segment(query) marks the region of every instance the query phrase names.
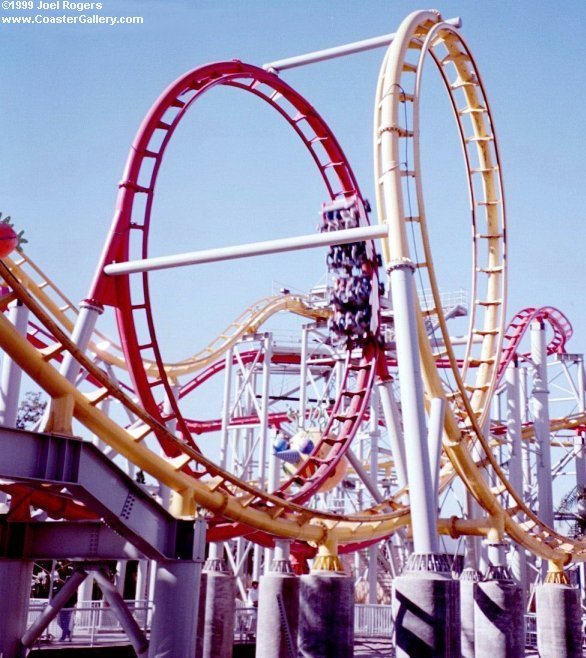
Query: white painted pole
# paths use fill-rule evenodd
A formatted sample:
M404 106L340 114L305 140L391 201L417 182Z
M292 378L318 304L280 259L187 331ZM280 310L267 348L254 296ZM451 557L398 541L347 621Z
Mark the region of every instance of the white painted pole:
M86 301L82 301L80 305L78 317L71 335L71 340L81 351L85 353L91 339L97 320L103 309L92 304ZM66 353L63 360L60 370L60 374L64 376L69 382L74 383L80 370L80 365L70 353Z
M531 326L531 353L533 364L533 383L531 404L534 420L536 447L538 451L536 471L538 488L539 514L540 519L550 527L554 528L553 501L551 463L550 420L549 420L547 373L547 352L545 330L543 322L534 322Z
M375 488L378 481L379 441L380 434L379 425L379 397L376 387L371 391L370 404L371 413L369 430L370 446L370 478L375 484ZM379 545L378 543L368 547L368 577L369 587L368 602L373 605L377 603L378 573L378 559Z
M576 432L574 443L575 449L576 483L578 488L578 492L583 491L586 487L586 432ZM580 356L576 364L578 371L577 373L578 411L582 413L586 410L586 387L585 383L584 362L583 356Z
M407 487L408 482L407 475L405 449L404 439L398 406L394 394L391 381L387 381L378 383L378 390L392 453L396 476L399 489L403 489Z
M16 427L22 373L21 369L5 351L2 361L2 369L0 379L0 425L6 427ZM18 300L10 304L8 318L19 334L22 336L26 335L29 313L29 309Z
M395 39L395 33L391 33L362 40L343 45L278 60L263 65L263 69L273 72L278 72L289 69L324 61L387 46ZM445 22L455 27L460 27L462 23L459 17L448 19Z
M230 416L230 403L233 368L233 348L231 347L226 351L225 361L224 384L224 390L221 431L220 440L220 467L226 470L229 432Z
M415 267L409 259L402 259L391 263L388 269L394 314L397 354L406 454L414 548L415 554L437 554L439 549L437 533L437 509L433 496L433 484L431 476L424 402L423 385L420 368L415 305L417 301L413 278Z
M519 407L519 369L516 362L511 362L508 366L505 372L506 398L506 408L507 436L511 449L509 464L509 479L514 489L522 495L523 489L522 439L521 432L522 428L520 408Z
M528 389L528 372L527 367L522 367L519 372L520 386L519 395L520 393L520 406L521 422L524 423L528 422L528 400L529 396ZM527 495L530 495L532 480L531 451L531 442L525 442L523 446L523 478L524 486L527 491Z
M388 232L385 226L379 225L374 225L321 233L247 244L210 249L173 255L141 259L125 262L108 264L104 268L104 274L113 276L193 265L224 261L248 257L274 254L333 245L338 244L346 244L385 237Z
M438 508L440 460L441 456L445 409L445 399L436 397L431 400L430 407L428 434L428 441L430 453L430 465L434 498L431 502Z
M299 427L304 430L306 425L307 393L307 386L309 373L307 368L309 330L308 325L304 325L302 329L301 355L300 364L300 379L299 402Z
M516 361L512 361L505 370L507 438L511 448L509 463L509 479L514 489L522 496L523 488L522 436L522 428L520 408L520 398L519 369ZM526 555L523 547L514 543L511 564L512 575L519 583L526 594L527 588L527 576Z

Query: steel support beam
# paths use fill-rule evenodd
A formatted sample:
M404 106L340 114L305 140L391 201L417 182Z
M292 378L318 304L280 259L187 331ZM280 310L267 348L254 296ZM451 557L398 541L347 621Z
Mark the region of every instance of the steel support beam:
M210 263L255 256L267 255L320 247L336 244L347 244L384 237L388 234L384 226L373 225L316 234L312 234L256 243L252 243L159 257L148 258L106 265L103 270L106 275L115 276L140 272L145 272L191 265Z
M277 72L306 65L320 62L387 46L395 39L395 33L391 33L346 44L283 59L264 64L263 68L268 71ZM462 23L460 17L456 17L445 20L445 22L455 27L460 27Z
M193 544L193 522L176 519L165 510L139 485L131 479L93 445L76 438L5 429L0 429L0 479L22 483L39 488L47 484L67 489L71 494L101 516L109 526L128 540L144 555L153 559L179 559L191 555Z
M7 515L0 515L0 559L69 560L97 561L110 560L143 559L144 555L133 546L130 542L101 521L25 522L10 522Z

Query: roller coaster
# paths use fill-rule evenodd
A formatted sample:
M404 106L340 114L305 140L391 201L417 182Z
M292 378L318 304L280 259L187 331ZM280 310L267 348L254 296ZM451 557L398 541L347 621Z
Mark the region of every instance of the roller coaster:
M562 475L571 461L583 470L586 419L582 357L567 351L573 328L562 311L550 306L519 310L507 324L507 234L503 175L494 123L479 69L458 27L432 11L412 13L401 25L384 57L376 89L373 133L376 209L372 214L339 141L314 107L282 79L277 66L262 68L239 61L216 62L187 72L162 93L143 121L132 144L121 181L111 228L86 299L78 308L22 250L1 260L0 342L6 358L25 372L49 398L48 410L36 430L53 436L78 436L97 445L131 476L142 470L148 488L179 518L205 518L208 543L241 539L255 546L255 577L262 571L262 550L285 538L302 569L309 557L329 570L343 569L339 556L378 544L400 572L420 533L416 516L427 508L437 531L453 543L483 536L543 561L550 582L567 582L567 570L586 560L586 540L555 518L551 473ZM248 307L206 347L179 361L167 362L157 334L148 269L154 269L149 240L158 175L176 129L200 98L221 85L253 95L277 112L307 148L325 188L320 234L326 246L327 286L303 294L279 293ZM465 164L470 210L472 279L468 305L447 302L436 273L421 173L420 112L424 68L427 62L438 72L451 106ZM3 473L2 489L10 495L8 520L27 520L33 508L61 520L97 519L100 511L44 480L20 482ZM222 418L190 418L189 401L211 380L223 382ZM559 417L551 418L539 403L547 386L548 370L559 367L571 393ZM302 336L285 343L269 327L276 313L304 317ZM103 311L114 313L120 338L114 340L95 327ZM408 446L418 434L422 440L421 472L415 472ZM468 327L465 337L454 338L450 319L466 314ZM562 483L563 492L586 486L586 472ZM26 314L25 326L17 327L9 317L10 308ZM370 226L369 214L376 215L379 226ZM383 265L389 277L388 288L380 271ZM552 469L551 454L562 455Z

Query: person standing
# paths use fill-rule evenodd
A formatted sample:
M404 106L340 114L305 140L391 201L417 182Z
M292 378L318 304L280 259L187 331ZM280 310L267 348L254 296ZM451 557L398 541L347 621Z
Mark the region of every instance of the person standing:
M62 633L60 640L62 642L66 640L72 641L72 619L75 606L77 602L77 591L75 591L60 611L58 617L58 624L61 629Z

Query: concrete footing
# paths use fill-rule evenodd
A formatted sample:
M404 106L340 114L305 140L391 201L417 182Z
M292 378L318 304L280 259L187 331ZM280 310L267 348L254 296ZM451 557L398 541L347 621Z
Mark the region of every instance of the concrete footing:
M198 605L200 585L201 562L162 562L157 564L154 597L154 606L148 658L176 658L180 656L191 656L195 655Z
M293 574L281 573L270 573L260 578L257 627L256 658L296 658L299 609L299 578Z
M474 634L475 658L522 658L525 654L525 631L523 594L522 589L511 581L495 580L490 580L477 583L474 590Z
M206 602L207 580L207 572L203 571L201 575L199 600L198 607L197 620L196 643L195 658L202 658L203 654L204 637L205 629L205 610Z
M236 580L234 576L226 572L208 571L206 577L205 609L203 635L202 658L231 658L233 648L235 617Z
M336 572L316 572L300 577L299 610L299 657L304 658L352 658L354 653L354 579Z
M537 641L539 656L543 658L582 658L582 634L580 601L578 588L572 587L566 585L546 583L538 586L536 590L536 605Z
M474 590L476 585L480 580L480 574L476 569L470 568L465 568L459 578L460 588L460 613L461 635L461 652L462 658L475 658L474 639Z
M397 658L460 658L460 615L459 582L451 579L447 574L425 571L412 571L395 579L393 587L393 601L394 639Z
M0 635L0 657L5 658L18 658L21 654L21 645L20 640L26 629L28 609L33 569L33 563L29 561L15 560L1 560L0 565L0 617L2 624Z

